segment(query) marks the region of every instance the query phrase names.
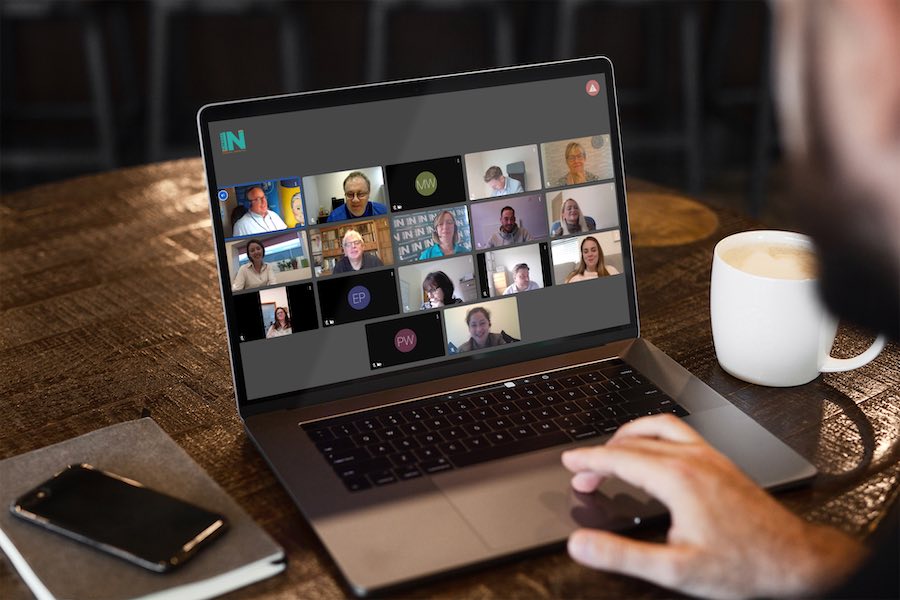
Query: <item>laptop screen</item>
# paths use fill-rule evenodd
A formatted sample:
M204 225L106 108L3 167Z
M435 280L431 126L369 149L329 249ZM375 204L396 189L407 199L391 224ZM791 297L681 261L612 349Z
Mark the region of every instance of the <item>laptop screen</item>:
M611 67L604 58L207 106L199 116L226 317L239 401L244 405L287 396L315 403L348 393L365 381L366 391L518 362L635 335L637 320Z

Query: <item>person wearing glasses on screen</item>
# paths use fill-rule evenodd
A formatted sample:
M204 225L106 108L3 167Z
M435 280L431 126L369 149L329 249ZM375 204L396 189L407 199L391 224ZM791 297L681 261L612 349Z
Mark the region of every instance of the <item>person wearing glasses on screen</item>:
M455 254L469 252L466 247L459 244L459 236L458 227L454 216L449 210L444 210L437 215L433 222L433 228L432 237L433 245L423 250L419 256L419 260L448 256Z
M363 240L360 234L356 230L350 229L344 235L342 239L342 247L344 255L336 264L334 268L333 273L353 272L368 268L383 266L383 262L376 256L365 252L363 248Z
M595 279L599 277L620 274L614 267L605 264L604 255L597 239L592 236L588 236L581 241L581 258L576 268L566 278L565 283L570 283Z
M499 166L492 166L485 172L484 180L491 189L491 196L494 197L523 192L522 184L515 178L504 176Z
M387 206L369 201L371 189L370 181L364 173L355 170L344 179L343 186L345 202L333 210L327 218L327 222L333 222L356 218L387 214Z
M577 202L571 198L567 198L562 204L560 211L560 219L552 224L550 233L551 237L558 237L578 233L584 233L596 229L596 225L595 220L591 217L583 214Z
M246 191L246 197L250 205L249 210L239 219L235 223L233 233L235 237L262 233L286 229L288 227L278 214L269 210L268 203L265 193L261 186L253 186Z
M232 283L232 291L237 291L269 285L277 283L273 267L263 261L265 254L265 248L259 240L253 238L247 242L246 251L249 262L240 267Z
M583 183L600 180L598 176L585 170L586 153L583 147L577 142L571 142L566 146L565 153L565 158L568 169L568 173L557 181L557 185L570 185Z
M425 278L422 285L423 291L427 299L420 307L422 310L441 307L461 303L461 299L453 297L454 291L454 285L450 278L442 271L436 271L428 274Z

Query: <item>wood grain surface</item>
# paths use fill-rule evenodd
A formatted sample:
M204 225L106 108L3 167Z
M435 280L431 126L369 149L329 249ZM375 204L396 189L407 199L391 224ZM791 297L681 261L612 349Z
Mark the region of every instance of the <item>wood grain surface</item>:
M289 563L284 574L233 593L234 598L340 598L350 594L320 543L245 435L235 407L202 167L199 158L127 169L33 188L0 198L0 460L148 413L288 551ZM784 389L757 387L732 378L718 367L711 340L708 297L712 246L723 236L755 225L734 213L707 207L665 189L630 180L628 185L642 334L814 463L825 474L812 486L777 495L785 504L808 520L831 524L864 538L898 494L898 462L887 454L900 429L900 349L892 344L871 364L850 373L826 375L803 387ZM671 598L673 593L633 579L594 572L576 565L559 549L415 587L399 596L441 598ZM12 600L31 596L5 555L0 560L0 598ZM871 334L842 327L834 353L844 356L856 354L871 341ZM664 529L640 532L645 539L664 540Z

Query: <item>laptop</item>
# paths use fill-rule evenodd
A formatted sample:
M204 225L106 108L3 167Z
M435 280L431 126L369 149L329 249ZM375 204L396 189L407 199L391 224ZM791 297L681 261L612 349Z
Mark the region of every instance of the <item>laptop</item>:
M811 479L816 471L812 465L640 336L613 67L607 58L598 57L206 105L198 114L237 405L245 429L328 550L354 594L365 595L543 548L557 548L580 525L624 531L666 514L659 502L613 478L592 495L574 494L559 456L566 448L603 443L621 425L642 415L671 412L685 420L761 485L775 489Z

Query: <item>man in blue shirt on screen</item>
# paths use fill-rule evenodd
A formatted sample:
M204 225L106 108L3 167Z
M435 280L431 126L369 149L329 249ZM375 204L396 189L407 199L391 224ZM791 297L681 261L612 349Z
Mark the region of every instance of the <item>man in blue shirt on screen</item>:
M514 178L504 176L499 166L492 166L485 172L484 180L491 188L491 196L494 197L523 192L522 184Z
M345 202L333 210L328 217L327 222L341 221L355 218L368 217L386 214L388 209L382 204L369 201L371 187L370 182L364 173L355 170L345 178L343 185Z

